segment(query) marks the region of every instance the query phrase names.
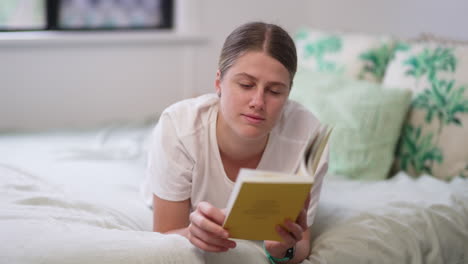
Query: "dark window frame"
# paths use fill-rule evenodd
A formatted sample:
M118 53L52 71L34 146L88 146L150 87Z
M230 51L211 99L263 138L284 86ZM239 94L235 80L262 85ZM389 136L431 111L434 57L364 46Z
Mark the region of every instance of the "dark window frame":
M60 6L61 0L45 0L45 10L46 24L45 28L33 28L29 29L1 28L0 26L0 32L12 32L45 31L122 31L145 30L150 30L173 29L174 25L174 0L161 0L161 4L163 17L161 25L156 26L120 27L115 27L83 28L61 28L59 25L59 16Z

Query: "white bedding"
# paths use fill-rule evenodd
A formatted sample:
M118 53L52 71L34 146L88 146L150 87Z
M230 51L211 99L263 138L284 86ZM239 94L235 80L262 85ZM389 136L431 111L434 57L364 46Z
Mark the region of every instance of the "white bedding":
M151 232L151 212L139 195L139 185L144 173L144 140L148 132L146 128L74 133L69 132L15 135L2 135L0 139L0 257L1 263L267 263L258 242L239 241L237 249L221 254L208 254L196 249L182 237ZM391 180L371 183L345 181L329 175L324 182L319 210L314 224L311 228L313 236L311 257L303 263L468 263L468 180L456 179L448 184L426 176L413 180L402 173Z

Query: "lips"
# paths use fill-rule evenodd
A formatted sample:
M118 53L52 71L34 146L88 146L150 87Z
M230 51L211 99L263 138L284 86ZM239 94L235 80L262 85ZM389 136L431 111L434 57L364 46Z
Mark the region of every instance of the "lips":
M254 124L258 124L265 120L266 119L262 117L257 115L246 114L242 114L242 115L247 122Z

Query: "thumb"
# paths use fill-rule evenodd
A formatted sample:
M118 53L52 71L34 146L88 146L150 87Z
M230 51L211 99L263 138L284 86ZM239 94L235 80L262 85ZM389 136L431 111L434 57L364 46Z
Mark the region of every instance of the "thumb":
M209 219L219 225L220 225L224 222L225 214L221 209L217 208L211 204L207 202L199 202L198 207L205 217Z
M309 206L311 198L311 197L310 193L309 193L304 203L304 209L305 209L307 210Z
M304 230L306 230L308 228L307 221L307 210L303 209L300 213L296 220L296 223Z
M222 210L221 208L221 211L225 216L227 212L227 208L223 208Z

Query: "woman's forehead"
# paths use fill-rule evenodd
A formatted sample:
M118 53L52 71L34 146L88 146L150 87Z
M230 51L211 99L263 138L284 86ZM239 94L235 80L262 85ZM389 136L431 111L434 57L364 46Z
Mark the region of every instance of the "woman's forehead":
M243 77L251 79L273 82L285 83L289 83L290 77L289 72L284 65L266 53L257 51L251 51L244 54L238 57L233 65L228 70L228 74L232 77Z
M258 81L260 80L256 77L244 72L240 72L234 75L233 74L233 78L236 78L245 79L243 78L254 81ZM278 81L266 81L266 84L269 85L275 85L283 86L287 87L287 86L286 82Z

